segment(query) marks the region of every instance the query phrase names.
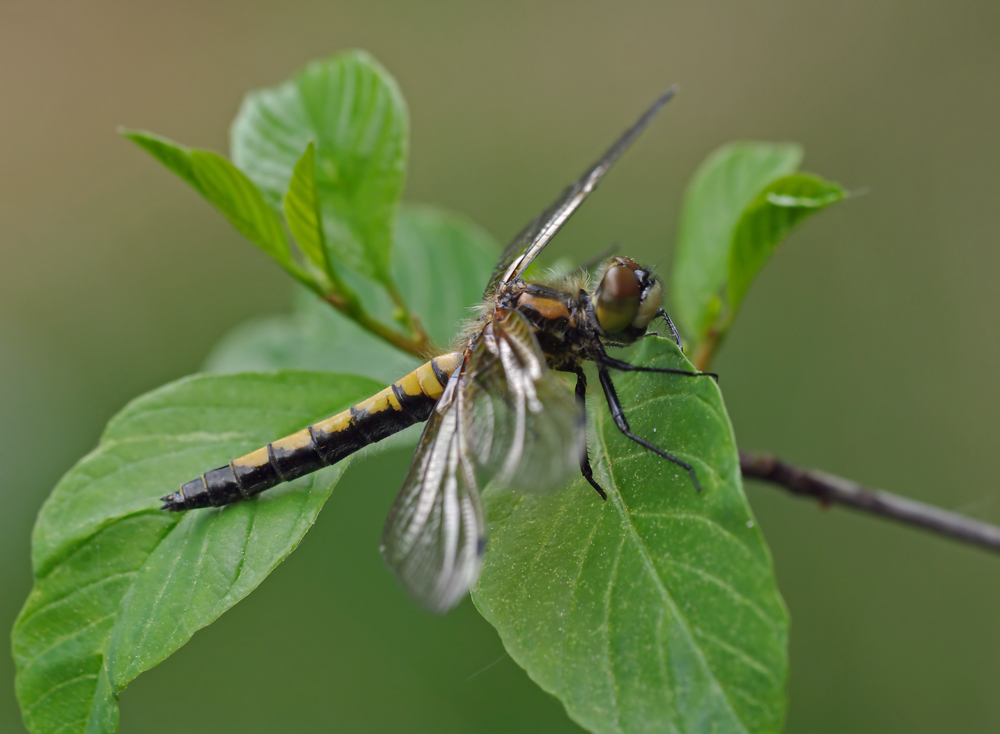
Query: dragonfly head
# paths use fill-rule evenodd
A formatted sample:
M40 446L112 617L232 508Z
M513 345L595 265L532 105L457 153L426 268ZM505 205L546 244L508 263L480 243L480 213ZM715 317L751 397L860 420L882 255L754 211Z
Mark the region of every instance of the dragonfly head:
M597 319L601 328L606 334L633 340L644 334L661 306L663 294L662 287L651 271L630 258L616 257L608 265L594 294L594 301Z

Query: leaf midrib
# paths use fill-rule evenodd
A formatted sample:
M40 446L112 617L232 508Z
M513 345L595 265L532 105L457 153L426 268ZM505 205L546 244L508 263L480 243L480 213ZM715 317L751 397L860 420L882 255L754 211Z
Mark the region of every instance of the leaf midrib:
M635 544L643 561L660 592L663 599L671 608L676 617L681 623L692 647L702 664L713 685L721 695L734 719L740 723L745 733L749 732L733 706L727 692L712 670L701 648L696 642L690 621L683 615L657 571L647 548L638 535L622 499L613 471L611 456L605 436L606 425L603 411L596 411L596 421L598 425L598 440L605 459L609 483L613 491L609 492L609 498L622 519L622 526Z
M42 699L50 697L52 693L75 681L88 677L99 678L99 673L82 675L68 681L62 681L58 684L47 689L44 694L34 701L32 705L25 712L25 716L36 708ZM107 671L107 647L114 629L113 625L100 650L101 660L101 669ZM147 556L147 560L156 550L176 527L176 523L160 537ZM115 617L115 625L121 610L121 604L128 592L127 590L113 611L102 619L110 617ZM133 516L127 516L123 518L115 518L112 522L106 523L107 527ZM132 573L137 575L145 565L145 560L142 565ZM78 721L90 721L90 713ZM85 541L72 551L74 553L85 545ZM96 694L96 688L90 698L92 702Z
M90 581L81 586L75 587L65 594L32 610L31 614L19 620L19 626L23 627L28 625L32 621L39 615L56 607L66 603L76 595L98 585L103 584L109 581L117 580L121 577L131 575L136 573L136 571L125 571Z
M59 690L74 684L81 680L98 677L99 673L84 673L70 679L60 682L56 685L46 690L45 694L36 699L31 705L24 709L23 716L28 717L44 701L49 698L53 694Z

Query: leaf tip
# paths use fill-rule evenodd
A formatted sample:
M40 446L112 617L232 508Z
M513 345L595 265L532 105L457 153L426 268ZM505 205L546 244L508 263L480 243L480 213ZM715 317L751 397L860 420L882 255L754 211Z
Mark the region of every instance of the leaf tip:
M147 131L123 126L118 126L116 129L116 133L121 136L138 144L142 144L143 141L155 137L155 136Z

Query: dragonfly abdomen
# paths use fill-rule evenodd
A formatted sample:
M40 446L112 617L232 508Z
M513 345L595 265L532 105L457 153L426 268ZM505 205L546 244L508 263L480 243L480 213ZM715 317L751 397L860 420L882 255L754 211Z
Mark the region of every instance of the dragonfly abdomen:
M450 376L460 364L462 353L457 352L436 357L373 396L340 413L260 448L181 486L179 490L164 497L164 509L178 511L233 503L337 462L366 446L379 441L429 417Z

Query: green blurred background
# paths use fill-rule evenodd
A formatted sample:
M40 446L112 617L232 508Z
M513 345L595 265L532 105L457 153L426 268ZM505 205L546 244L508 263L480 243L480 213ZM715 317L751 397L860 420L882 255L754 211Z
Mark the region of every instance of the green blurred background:
M0 6L0 459L0 625L8 630L31 585L28 539L36 511L59 476L96 443L104 423L130 398L197 369L215 341L246 318L288 309L291 283L191 191L114 132L117 125L148 128L189 144L227 150L227 128L245 90L281 81L306 61L349 47L367 48L397 77L410 106L412 129L408 198L462 210L505 241L555 195L666 85L677 80L683 91L551 248L582 260L617 240L629 254L655 262L671 250L683 185L709 150L731 139L794 140L806 145L806 169L868 192L807 223L756 284L717 366L740 443L992 521L1000 521L1000 487L995 472L1000 379L998 325L1000 118L1000 4L980 2L763 2L497 3L286 0L282 3L5 0ZM497 636L468 603L446 618L429 618L402 596L376 554L380 526L409 457L399 450L353 466L300 548L253 595L162 665L139 678L122 697L123 732L424 731L574 731L559 706L506 657ZM983 732L1000 730L1000 559L914 531L749 487L751 500L770 543L792 621L789 732ZM9 662L0 667L0 731L21 731Z

